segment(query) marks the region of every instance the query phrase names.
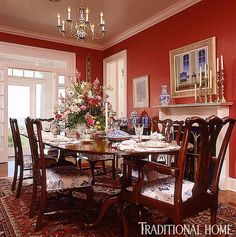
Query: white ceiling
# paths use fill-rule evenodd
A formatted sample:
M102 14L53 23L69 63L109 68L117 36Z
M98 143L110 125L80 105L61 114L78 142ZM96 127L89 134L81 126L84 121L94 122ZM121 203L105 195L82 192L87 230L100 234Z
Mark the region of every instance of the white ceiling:
M90 14L90 20L94 22L96 27L99 21L99 15L101 11L103 11L106 24L106 36L101 40L95 42L97 47L103 48L118 42L180 11L200 1L201 0L115 0L84 0L84 6L89 8ZM54 2L47 0L0 0L0 31L5 32L18 34L62 42L68 42L72 44L77 44L77 42L66 39L58 32L56 27L57 21L56 17L58 12L64 19L67 15L67 7L70 6L72 10L71 14L73 19L78 16L77 10L81 3L81 0L61 0L57 2L54 0Z

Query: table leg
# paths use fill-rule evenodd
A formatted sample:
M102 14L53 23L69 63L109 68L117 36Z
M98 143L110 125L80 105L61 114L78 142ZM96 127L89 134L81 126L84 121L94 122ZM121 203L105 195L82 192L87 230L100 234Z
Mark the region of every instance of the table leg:
M93 223L87 224L89 223L84 223L84 226L88 228L92 228L98 226L100 224L104 217L107 211L110 206L116 203L119 203L120 201L120 194L114 194L116 195L109 196L105 199L100 211L99 215L96 221Z
M59 157L57 163L58 166L64 166L66 165L75 166L74 163L69 161L65 160L66 151L63 149L59 149Z

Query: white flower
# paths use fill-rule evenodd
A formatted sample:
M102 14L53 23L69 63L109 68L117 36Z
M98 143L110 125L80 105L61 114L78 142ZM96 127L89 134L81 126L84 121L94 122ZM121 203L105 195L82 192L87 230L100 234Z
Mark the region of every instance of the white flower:
M80 110L80 108L76 105L72 105L68 108L73 112L79 112Z
M88 98L93 98L93 95L91 90L89 90L88 93Z

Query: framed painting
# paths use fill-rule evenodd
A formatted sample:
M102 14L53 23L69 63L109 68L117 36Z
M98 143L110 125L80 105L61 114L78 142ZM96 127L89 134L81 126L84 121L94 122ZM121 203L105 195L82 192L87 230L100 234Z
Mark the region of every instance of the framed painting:
M200 72L203 79L203 87L209 89L210 84L214 95L216 92L216 48L215 37L212 37L180 48L170 51L169 55L170 61L170 81L171 97L176 98L183 97L187 97L194 96L195 84L197 88L199 88L200 82ZM213 79L209 79L209 73L210 69L212 72L212 78ZM209 80L211 80L212 83L209 83Z
M141 76L133 79L133 107L136 108L145 108L149 107L149 76L147 75L143 76Z

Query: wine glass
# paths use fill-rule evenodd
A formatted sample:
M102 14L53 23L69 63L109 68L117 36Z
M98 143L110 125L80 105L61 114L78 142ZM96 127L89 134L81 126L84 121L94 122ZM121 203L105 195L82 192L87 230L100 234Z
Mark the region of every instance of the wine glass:
M141 142L141 138L143 134L143 128L144 128L142 124L136 124L138 125L134 125L135 130L135 134L138 136L139 142Z

